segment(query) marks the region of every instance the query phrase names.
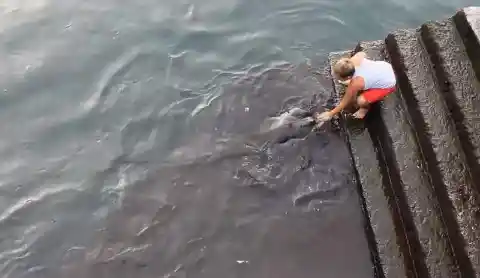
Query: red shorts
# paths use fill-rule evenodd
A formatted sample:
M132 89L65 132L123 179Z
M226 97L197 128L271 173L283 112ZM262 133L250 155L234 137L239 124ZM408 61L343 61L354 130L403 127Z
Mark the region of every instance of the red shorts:
M394 87L390 88L380 89L377 88L371 89L366 90L361 94L368 103L373 103L378 101L382 99L389 94L395 91L396 88Z

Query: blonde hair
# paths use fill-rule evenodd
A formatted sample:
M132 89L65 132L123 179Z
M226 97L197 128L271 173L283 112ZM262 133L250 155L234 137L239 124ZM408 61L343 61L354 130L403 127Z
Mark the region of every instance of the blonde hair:
M354 63L348 58L342 58L337 61L333 67L333 71L336 76L341 78L345 78L353 76L355 69Z

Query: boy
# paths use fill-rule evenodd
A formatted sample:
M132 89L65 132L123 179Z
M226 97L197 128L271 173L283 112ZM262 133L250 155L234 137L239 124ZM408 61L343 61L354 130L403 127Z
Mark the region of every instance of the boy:
M366 58L365 52L359 52L350 58L341 58L333 67L333 72L334 76L342 84L347 86L344 96L339 105L332 110L315 115L316 121L321 122L328 121L335 115L351 104L355 101L360 108L352 115L358 119L363 119L366 115L371 104L380 100L395 91L396 81L395 74L391 65L384 61L374 61ZM357 96L359 92L363 92L358 97Z

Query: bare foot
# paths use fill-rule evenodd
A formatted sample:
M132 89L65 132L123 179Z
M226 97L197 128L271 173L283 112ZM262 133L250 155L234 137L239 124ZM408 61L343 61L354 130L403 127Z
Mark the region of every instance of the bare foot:
M368 111L368 109L366 108L361 108L357 110L353 115L353 117L357 118L358 119L363 119L366 115Z

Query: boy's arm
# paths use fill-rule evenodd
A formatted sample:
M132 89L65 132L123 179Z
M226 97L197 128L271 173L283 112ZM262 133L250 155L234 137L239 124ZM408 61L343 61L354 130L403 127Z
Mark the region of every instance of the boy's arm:
M350 59L356 64L360 64L360 60L361 62L365 57L366 59L366 53L361 51L353 55Z
M357 93L363 89L364 85L363 79L357 77L357 78L353 79L352 81L347 88L343 97L340 103L332 110L328 113L330 113L332 117L341 111L350 103L353 101Z

